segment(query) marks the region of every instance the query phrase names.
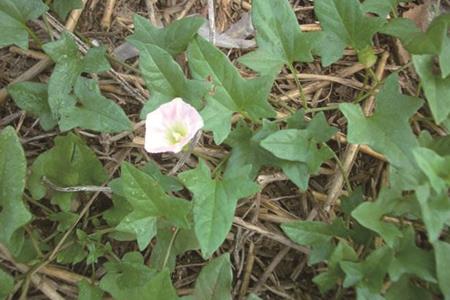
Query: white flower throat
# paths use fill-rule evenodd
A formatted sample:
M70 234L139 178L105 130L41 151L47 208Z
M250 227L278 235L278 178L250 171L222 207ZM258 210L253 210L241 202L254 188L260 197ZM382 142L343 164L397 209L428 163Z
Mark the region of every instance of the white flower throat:
M170 128L169 129L167 133L167 140L172 144L176 144L183 140L187 135L188 131L186 127L186 126L183 125L185 124L177 123Z

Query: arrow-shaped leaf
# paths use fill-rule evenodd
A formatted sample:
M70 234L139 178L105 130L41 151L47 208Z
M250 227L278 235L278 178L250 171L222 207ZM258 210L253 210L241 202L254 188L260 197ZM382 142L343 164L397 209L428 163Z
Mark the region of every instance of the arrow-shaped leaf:
M146 18L135 14L133 18L135 30L134 34L126 39L140 50L141 50L143 46L151 44L162 48L173 56L185 51L189 43L205 21L203 18L197 17L187 17L170 23L167 27L161 28L154 27Z
M22 198L25 186L26 168L26 161L24 152L17 135L15 131L12 127L8 127L0 132L0 224L0 241L14 252L19 251L22 246L24 239L21 228L31 220L31 215L23 202Z
M267 100L272 83L272 77L262 77L250 80L242 78L237 70L223 53L201 37L198 37L189 44L188 52L189 64L193 77L200 80L211 80L214 86L212 92L207 97L207 107L202 111L202 115L205 121L205 128L213 131L214 135L214 139L217 144L222 143L229 133L231 129L231 117L234 112L238 112L256 121L261 118L274 116L275 112Z
M262 0L254 0L252 3L252 21L257 33L256 38L258 46L257 50L241 57L240 62L262 74L278 74L282 66L286 64L291 65L294 61L309 62L313 60L311 52L313 34L307 33L303 33L300 29L297 19L288 1L286 0L274 0L270 1Z
M223 180L211 179L211 173L205 162L201 160L197 168L192 170L181 173L179 177L186 186L194 194L193 203L194 228L201 247L203 257L208 258L223 242L231 227L236 206L238 199L252 195L259 190L259 186L254 182L249 179L250 166L244 166L239 170L225 173Z
M170 54L157 46L150 44L140 46L140 68L145 81L152 94L151 98L145 105L141 113L141 118L145 118L146 115L164 103L169 101L179 96L199 110L203 105L203 99L207 92L207 85L204 81L194 80L188 80L185 76L180 66L175 61Z
M13 44L15 44L22 48L28 48L28 34L29 30L26 24L27 21L36 19L48 10L48 7L40 0L2 0L0 3L0 29L1 33L0 38L0 48Z

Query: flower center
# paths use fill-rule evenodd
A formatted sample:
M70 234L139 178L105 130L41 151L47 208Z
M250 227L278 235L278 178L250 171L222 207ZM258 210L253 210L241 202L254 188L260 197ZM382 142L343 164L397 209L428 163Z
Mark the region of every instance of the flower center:
M173 145L178 143L187 136L188 131L186 127L179 123L177 123L170 128L167 133L167 140Z

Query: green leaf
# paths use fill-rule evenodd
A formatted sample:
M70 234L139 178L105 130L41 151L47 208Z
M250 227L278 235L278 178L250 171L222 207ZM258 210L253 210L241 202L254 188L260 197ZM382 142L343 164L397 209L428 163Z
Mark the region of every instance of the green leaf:
M420 77L426 98L427 98L429 107L436 122L439 124L449 118L450 112L450 107L449 103L450 95L450 76L442 79L441 74L435 72L433 57L428 55L422 55L420 56L413 56L413 61L416 71Z
M107 133L124 131L132 129L131 123L121 108L114 102L102 96L97 83L93 80L89 80L79 76L84 72L102 72L108 70L110 66L106 58L106 50L103 48L91 48L83 58L74 40L70 34L64 33L59 41L49 43L44 45L44 51L57 63L48 84L48 104L52 113L53 118L57 119L61 130L66 131L76 127L80 127Z
M157 217L153 216L149 216L144 212L133 211L133 212L124 217L124 219L117 225L116 229L120 232L135 234L138 245L140 251L144 251L157 232Z
M251 177L255 176L262 166L271 166L281 168L288 178L302 190L307 190L310 174L316 173L323 161L329 158L332 153L324 148L319 151L319 155L314 159L305 162L285 160L277 157L261 146L261 142L270 136L275 135L278 131L278 127L276 123L263 120L262 128L254 133L246 123L241 121L231 133L226 143L232 146L231 155L227 165L227 169L239 168L243 165L252 165ZM307 126L304 121L304 116L295 114L295 120L288 120L289 128L295 127L299 127L303 128L307 127L308 135L314 137L318 140L323 141L327 140L329 135L334 134L335 130L327 125L326 121L323 114L318 114ZM278 147L277 143L273 143L275 147Z
M135 210L144 212L149 214L149 216L156 216L169 220L173 225L185 228L189 227L189 224L187 220L187 213L190 208L190 203L182 199L167 195L159 183L155 179L128 163L124 163L122 166L122 171L121 178L124 192L126 195L128 201Z
M367 288L372 293L379 293L382 287L383 287L384 279L391 261L393 253L388 247L383 247L375 250L363 261L358 263L346 261L340 262L340 266L345 274L345 279L343 285L346 288L351 286L355 286L362 289Z
M422 147L425 147L437 153L438 155L443 156L449 156L450 154L450 135L444 136L431 136L431 134L427 131L422 131L420 134L419 138L419 142Z
M345 261L357 261L358 259L357 255L353 248L344 240L340 240L338 244L333 251L328 261L328 267L327 271L321 273L313 278L313 282L319 286L321 293L324 293L333 288L344 276L344 274L339 265L340 262Z
M254 133L247 123L243 121L239 122L234 130L230 134L226 140L225 143L232 147L231 154L228 160L227 169L233 169L240 168L244 165L250 165L252 168L250 174L252 178L256 176L260 169L264 166L276 164L279 159L273 156L271 153L260 146L260 141L278 130L278 127L276 123L263 120L262 128Z
M187 251L197 249L199 248L199 244L195 235L194 229L179 229L178 232L174 232L172 226L166 226L158 226L156 238L156 245L153 247L150 259L150 264L159 270L163 269L165 267L171 271L175 268L177 255L183 254ZM166 266L163 265L166 261Z
M417 247L415 241L415 233L413 227L407 227L403 232L403 237L400 239L395 247L394 257L389 268L389 275L392 281L398 281L404 274L415 275L424 280L434 283L436 283L434 264L434 258L432 252L423 250Z
M111 66L108 61L107 56L106 48L102 47L94 47L90 48L83 58L81 63L83 72L92 73L98 73L105 72L111 69Z
M96 157L94 152L89 148L81 138L71 133L65 136L58 136L55 140L55 146L51 149L41 154L34 162L32 166L28 184L31 193L34 199L38 200L44 197L47 190L41 179L45 176L52 183L62 187L84 185L100 185L106 181L108 176L100 162ZM70 193L53 191L52 202L59 205L64 211L68 211L72 200L75 195L74 193Z
M167 192L176 192L181 190L184 188L180 181L175 177L163 175L156 162L155 162L151 160L141 169L146 173L151 176L157 181L158 181L162 188Z
M449 54L450 38L447 33L450 26L450 14L443 14L433 19L426 32L421 31L412 20L400 18L396 18L393 20L382 29L384 33L398 37L402 42L405 47L411 54L420 55L428 54L429 55L438 55L441 72L441 78L446 78L450 73L450 63Z
M428 238L430 242L434 242L438 240L443 229L446 223L448 224L450 221L450 201L449 203L447 192L436 194L431 188L429 184L425 184L420 186L416 187L416 195L421 209L422 217L424 223L428 234Z
M69 247L62 249L59 253L58 251L57 259L56 259L59 264L75 264L79 263L85 259L88 253L85 250L83 245L77 240L76 240L68 246Z
M299 109L294 113L289 116L286 120L287 127L290 129L303 129L307 128L307 123L305 119L305 113L304 109Z
M291 161L303 162L307 164L310 173L316 173L323 162L333 156L329 148L322 145L320 146L317 144L326 142L336 131L336 129L329 126L322 112L315 116L306 129L287 129L278 131L268 136L261 141L261 146L279 158Z
M315 9L315 13L324 31L333 36L341 42L342 48L338 50L340 54L345 46L345 45L349 45L357 50L361 50L372 45L372 37L381 27L384 22L383 18L369 17L365 15L358 0L348 0L344 1L340 0L318 0L314 3Z
M302 33L292 8L287 0L274 0L270 1L262 0L254 0L252 3L252 21L256 31L257 50L241 57L238 61L262 74L266 74L277 75L284 64L291 65L294 61L309 62L313 61L313 57L311 53L312 34L308 33Z
M0 299L7 299L8 296L11 291L12 293L12 291L14 287L14 278L9 274L4 271L0 268Z
M450 38L447 37L444 42L442 48L441 52L439 56L439 64L441 72L441 77L444 78L449 77L450 73Z
M363 64L364 65L366 69L372 67L377 61L377 57L373 48L369 46L365 48L364 48L359 51L358 51L357 55L359 63Z
M34 116L39 118L40 124L42 128L46 131L53 129L57 125L57 121L52 116L50 108L48 104L48 99L47 86L46 84L31 82L21 82L8 86L8 91L11 96L18 107Z
M127 163L122 164L122 172L120 181L120 185L123 193L134 210L122 220L117 229L127 232L134 232L138 240L139 248L144 250L156 233L156 223L158 218L162 218L170 222L172 225L188 229L189 225L187 215L191 207L190 203L182 199L167 195L159 183L152 177Z
M47 11L48 7L40 0L3 0L0 4L0 11L1 11L18 20L24 23L29 20L33 20L37 18Z
M128 252L123 258L121 262L106 263L107 272L100 282L100 288L112 295L114 299L121 300L137 299L142 298L144 294L146 299L164 299L173 300L177 299L176 292L172 285L169 272L166 270L158 273L154 270L149 268L144 264L144 260L141 254L136 252Z
M263 299L259 297L255 294L251 293L246 299L247 300L261 300Z
M275 116L275 112L271 106L267 101L272 84L272 77L268 76L249 80L242 78L238 71L224 54L207 41L200 37L193 40L189 46L188 53L189 64L193 77L200 80L211 80L213 84L213 89L207 97L207 107L201 112L205 122L205 129L212 130L214 134L214 140L216 144L222 143L228 135L231 129L231 117L234 112L238 112L250 118L254 121L258 121L261 118Z
M309 138L313 138L316 142L321 143L328 141L337 131L337 129L333 127L329 126L324 114L321 112L317 114L316 114L312 120L308 123L307 129L309 137Z
M125 198L125 196L119 196L117 193L120 188L120 179L115 179L110 181L109 185L112 189L113 193L112 198L113 207L108 210L104 212L103 217L110 227L116 226L130 213L132 212L132 207Z
M289 179L297 186L300 190L305 191L308 189L308 185L310 177L310 173L317 173L315 172L310 172L307 164L300 162L295 162L284 160L280 160L278 165Z
M433 245L435 252L435 256L437 275L439 286L446 300L450 299L450 284L449 286L450 278L450 262L449 258L450 254L450 244L445 242L440 241L436 241Z
M79 100L79 104L66 109L62 109L61 114L61 118L59 123L61 131L67 131L74 128L79 127L106 133L111 133L132 130L132 125L128 118L119 105L101 95L97 81L79 77L75 85L74 91L76 96Z
M49 215L48 218L50 220L59 223L57 229L57 230L61 232L65 232L67 230L72 226L78 218L79 215L75 213L67 212L57 212Z
M81 60L81 55L78 51L75 41L67 34L63 34L58 41L46 44L43 47L44 51L56 62L56 64L48 83L48 103L54 117L58 119L60 118L62 110L74 107L76 103L76 99L70 95L71 91L82 71L80 62Z
M24 239L23 233L21 228L31 220L32 216L25 205L22 199L22 195L25 187L26 167L26 161L25 154L15 130L11 127L7 127L0 132L0 241L13 252L19 252Z
M332 64L337 61L343 56L346 45L347 45L345 41L341 40L337 35L332 32L328 31L321 31L317 32L312 32L314 35L312 46L313 48L313 52L321 57L321 62L322 66L326 67Z
M89 50L84 59L79 51L75 41L69 33L63 33L60 39L54 42L48 43L43 46L44 50L56 64L48 84L48 93L49 97L48 102L51 110L54 116L59 118L63 110L67 110L75 106L76 100L70 94L74 85L82 72L101 72L106 71L111 67L105 56L106 50L103 48L93 48Z
M281 227L286 235L291 239L297 243L304 245L313 245L330 241L334 236L343 237L347 236L347 230L341 220L342 219L337 219L333 224L329 224L317 221L298 221L287 223L283 223Z
M365 202L361 204L351 213L352 217L356 220L363 226L378 233L386 242L391 248L398 237L402 237L401 231L393 224L387 223L383 221L383 217L393 211L393 206L395 203L395 199L396 195L389 190L382 190L376 202Z
M88 252L85 263L88 265L98 264L99 258L105 257L107 255L112 253L112 248L109 242L103 244L100 240L103 233L95 233L89 236L84 232L78 229L77 228L76 234L78 238L83 245L87 250Z
M99 287L92 285L88 282L85 280L81 280L78 284L79 291L78 300L99 300L103 299L103 292Z
M425 289L418 286L412 282L408 276L404 276L398 281L392 283L386 293L386 300L410 299L417 299L430 300L434 298L431 293Z
M362 8L364 12L370 12L375 13L379 16L383 18L387 17L391 11L395 11L397 6L401 2L410 2L413 0L365 0L362 5Z
M426 33L421 31L421 29L417 27L416 23L412 20L404 18L395 18L384 26L382 30L383 33L394 36L400 39L405 48L412 54L420 55L427 54L436 54L440 52L442 45L442 39L440 38L443 34L440 27Z
M437 193L441 193L446 191L450 185L450 156L443 157L438 155L437 153L427 148L420 147L413 150L414 156L420 169L425 173L429 180L430 184Z
M78 70L81 72L87 72L91 73L96 72L103 72L108 71L111 67L106 57L106 49L102 47L91 48L83 58L73 37L70 33L66 32L56 41L48 43L43 46L44 50L56 64L62 64L67 63L78 64Z
M341 209L344 214L345 212L345 215L350 216L352 211L358 207L358 206L364 202L364 194L362 186L358 186L355 190L354 189L351 195L347 197L343 197L341 205Z
M41 250L41 253L49 251L50 247L44 242L42 237L37 229L32 230L29 235L25 235L23 243L20 251L15 253L14 257L16 261L21 263L30 264L37 262L39 259L39 255L37 251L36 246ZM35 242L38 241L38 243Z
M40 0L2 0L0 3L0 30L2 33L0 37L0 48L13 44L15 44L24 49L28 48L28 33L30 29L25 25L27 21L36 19L47 11L48 7Z
M199 110L203 105L202 100L208 91L205 82L197 80L187 80L182 70L169 53L155 45L151 44L147 44L140 47L140 69L147 86L153 94L150 99L145 105L141 113L141 118L145 118L146 115L164 103L169 101L179 96Z
M241 198L250 196L259 191L259 186L254 182L249 179L250 166L242 166L240 170L233 170L225 173L222 180L215 179L211 179L211 173L206 163L202 159L196 169L184 172L178 175L180 179L193 194L193 207L194 227L197 238L200 244L203 257L208 258L216 251L223 242L231 228L237 201Z
M230 255L227 253L210 261L201 271L197 279L193 298L196 300L208 300L212 299L219 300L231 300L232 281L233 277L230 259Z
M114 291L122 291L126 294L125 290L130 289L132 293L133 288L142 289L143 286L150 281L152 277L156 274L156 271L146 266L142 254L138 252L127 252L119 262L115 261L105 263L105 269L107 272L100 282L100 287L112 295L116 298L119 298ZM107 287L111 286L111 288Z
M369 12L374 13L381 17L386 18L392 10L394 10L397 6L400 1L398 0L366 0L362 3L361 7L364 12Z
M178 299L176 291L172 284L169 270L163 270L153 277L147 287L147 291L144 295L150 299L161 299L176 300Z
M263 166L267 166L280 167L290 180L294 182L300 189L305 190L307 189L309 178L308 168L307 164L300 162L294 162L285 160L275 157L272 153L261 147L260 142L268 136L278 130L277 122L271 122L264 120L261 128L254 133L248 125L244 121L239 122L234 130L230 134L225 143L233 147L227 163L227 170L235 169L239 169L244 165L248 165L252 166L250 177L254 178Z
M53 0L52 3L52 7L51 5L52 10L56 12L61 19L65 20L67 16L71 11L75 9L79 9L83 7L83 2L80 0Z
M359 287L357 288L356 289L356 299L359 300L384 300L386 299L377 292L374 292L370 291L370 289L363 287L364 288Z
M310 251L308 255L308 260L307 262L308 266L311 266L318 263L325 261L329 259L335 247L334 241L331 240L327 241L319 242L310 246Z
M156 28L145 18L135 14L133 18L135 29L134 34L127 38L129 42L140 49L144 46L151 44L159 47L174 56L185 51L190 41L192 40L199 29L205 21L202 17L187 17L173 22L166 27L162 28Z
M413 97L403 95L399 93L398 79L398 75L392 75L387 78L383 87L377 96L375 113L369 117L365 117L360 105L345 103L338 106L348 121L348 139L350 143L357 144L367 144L375 150L384 154L387 158L393 168L403 172L402 176L409 178L414 182L416 181L417 169L414 158L412 154L412 149L418 146L418 142L409 125L409 118L415 113L422 103L420 99Z

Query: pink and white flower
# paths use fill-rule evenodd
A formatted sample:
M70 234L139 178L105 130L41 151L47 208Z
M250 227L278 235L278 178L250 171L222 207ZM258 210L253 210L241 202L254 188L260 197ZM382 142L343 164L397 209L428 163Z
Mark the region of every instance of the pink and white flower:
M171 101L160 106L155 110L147 114L146 121L145 143L144 147L147 152L154 153L169 152L178 153L190 142L198 131L204 126L203 119L195 108L185 102L180 98L176 98Z

